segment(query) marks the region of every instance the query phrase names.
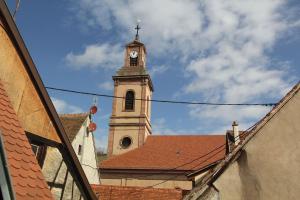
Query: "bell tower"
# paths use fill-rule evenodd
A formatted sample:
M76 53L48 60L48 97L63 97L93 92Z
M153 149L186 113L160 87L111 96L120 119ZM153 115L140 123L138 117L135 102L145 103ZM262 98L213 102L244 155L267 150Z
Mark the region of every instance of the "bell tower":
M112 114L110 118L108 144L108 156L118 155L139 147L143 145L148 135L151 135L151 126L150 122L151 112L151 102L153 87L150 76L147 71L146 66L146 49L144 44L139 41L138 30L140 29L138 24L136 28L137 32L136 37L133 41L126 45L125 52L124 64L116 73L113 77L114 85L114 96L121 97L121 98L113 98Z

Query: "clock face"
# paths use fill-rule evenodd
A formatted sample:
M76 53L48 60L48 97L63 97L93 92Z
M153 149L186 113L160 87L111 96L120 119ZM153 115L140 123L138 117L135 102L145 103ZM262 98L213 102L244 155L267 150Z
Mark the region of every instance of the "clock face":
M130 53L130 57L133 58L137 58L138 54L138 52L136 51L131 51Z

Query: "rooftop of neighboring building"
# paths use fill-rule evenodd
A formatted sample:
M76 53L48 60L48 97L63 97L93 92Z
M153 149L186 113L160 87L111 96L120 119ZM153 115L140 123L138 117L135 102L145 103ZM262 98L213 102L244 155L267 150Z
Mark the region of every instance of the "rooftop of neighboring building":
M92 185L92 188L98 197L99 199L104 200L118 200L137 199L158 200L181 200L183 196L183 190L179 189L165 189L151 188L137 187L121 186L99 185Z
M100 163L100 169L133 169L156 170L190 171L191 172L205 168L216 163L225 157L225 135L150 135L147 139L144 145L138 148L123 154L112 157Z
M69 139L72 142L78 133L83 124L89 115L89 113L78 113L74 114L60 114L59 116L64 128Z

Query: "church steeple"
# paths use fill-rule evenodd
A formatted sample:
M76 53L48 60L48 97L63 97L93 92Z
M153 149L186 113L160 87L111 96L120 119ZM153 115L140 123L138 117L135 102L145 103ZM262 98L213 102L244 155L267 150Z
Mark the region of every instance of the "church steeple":
M121 154L138 147L142 146L146 140L147 136L151 134L151 125L150 121L151 115L151 101L153 89L151 78L147 71L146 62L146 49L144 44L139 41L139 24L136 28L137 31L135 40L126 45L125 50L124 65L117 71L115 76L113 76L114 84L114 95L122 98L115 98L113 101L112 113L109 126L108 151L108 156Z

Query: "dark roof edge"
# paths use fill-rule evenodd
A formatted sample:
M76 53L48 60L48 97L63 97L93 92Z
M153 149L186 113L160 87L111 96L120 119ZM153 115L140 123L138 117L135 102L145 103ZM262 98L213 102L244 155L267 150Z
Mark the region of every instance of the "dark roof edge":
M132 174L136 173L137 174L141 173L146 174L179 174L186 175L186 173L190 170L180 170L168 169L164 169L144 168L108 168L103 168L99 167L100 173L100 174L105 172L108 173L125 173Z
M4 0L0 0L0 10L3 17L4 25L8 25L5 29L16 49L19 55L23 62L27 72L30 78L33 83L35 88L38 93L45 108L50 118L54 122L53 124L60 138L64 143L63 147L66 151L66 156L70 158L69 160L70 164L69 167L75 172L74 177L80 183L78 186L85 194L87 199L97 199L89 183L79 162L70 142L69 141L61 123L59 117L49 96L46 90L39 74L24 42L13 19L6 4ZM76 176L77 173L80 176Z
M168 136L173 137L195 137L193 136L198 137L213 137L215 136L220 137L224 137L227 135L223 134L188 134L172 135L166 134L168 135L155 135L153 134L148 137L170 137Z
M71 118L82 117L87 117L91 114L88 112L85 112L81 113L58 113L59 117Z

